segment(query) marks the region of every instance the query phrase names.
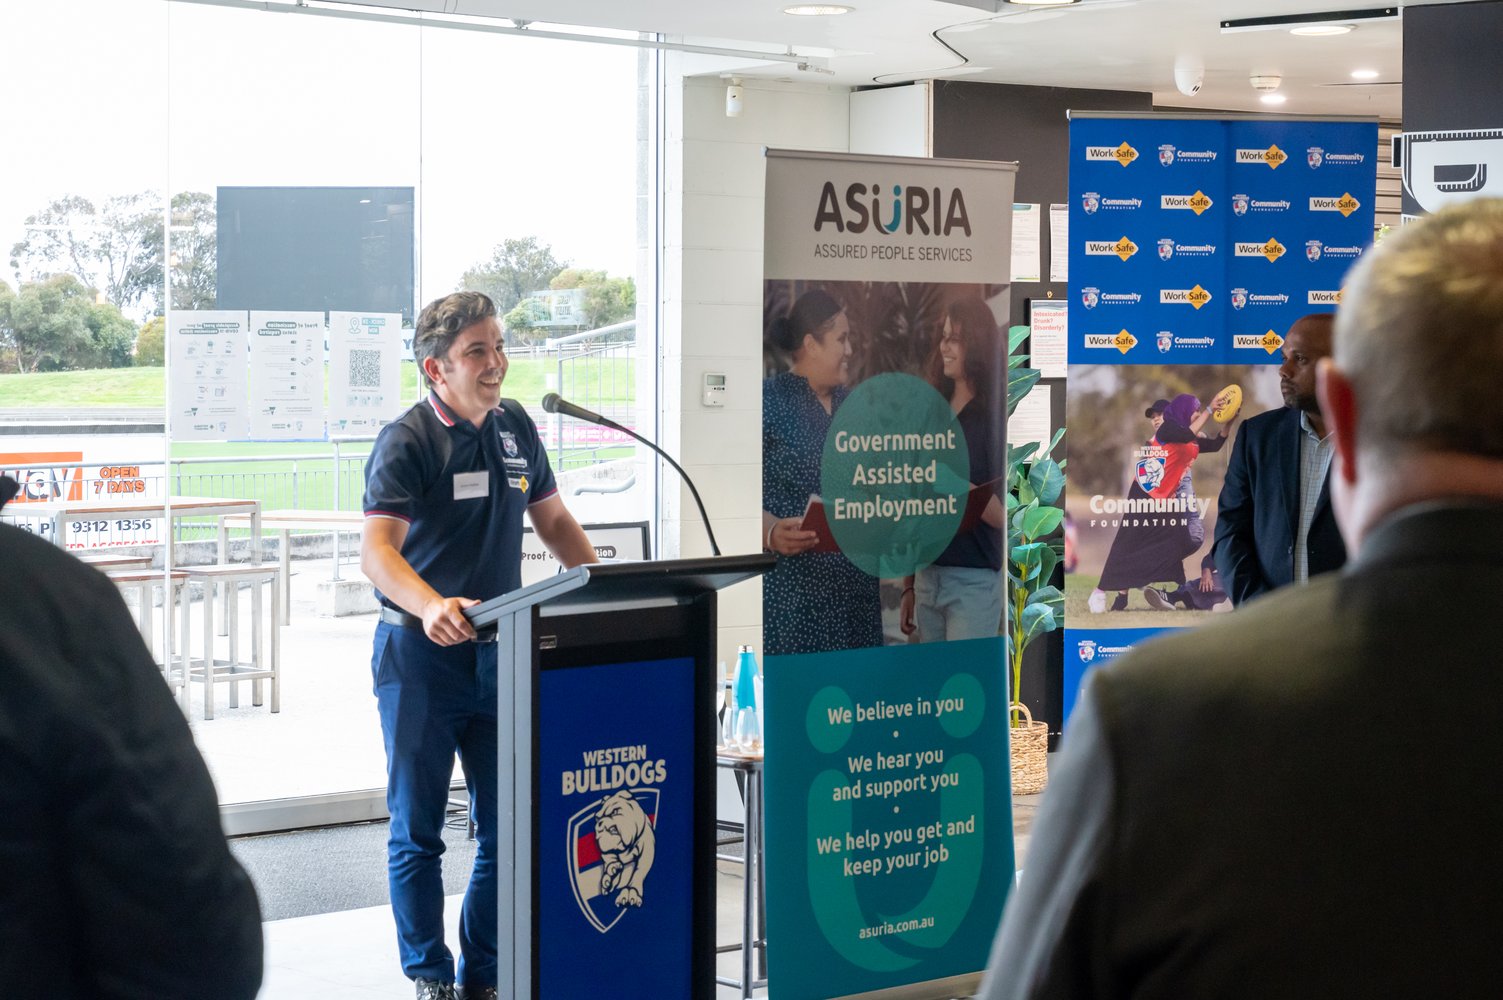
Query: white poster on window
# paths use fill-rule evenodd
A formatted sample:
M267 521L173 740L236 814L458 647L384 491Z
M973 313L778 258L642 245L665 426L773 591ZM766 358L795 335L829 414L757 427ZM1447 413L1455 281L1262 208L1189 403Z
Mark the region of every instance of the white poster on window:
M293 440L322 439L324 435L322 362L325 317L319 312L251 311L249 332L250 436L257 440Z
M173 441L209 440L219 441L243 439L247 432L247 313L243 311L172 311L167 329L171 364L168 390L169 432Z
M330 312L329 328L330 376L328 423L331 437L372 435L399 415L400 372L405 340L400 313L382 313Z

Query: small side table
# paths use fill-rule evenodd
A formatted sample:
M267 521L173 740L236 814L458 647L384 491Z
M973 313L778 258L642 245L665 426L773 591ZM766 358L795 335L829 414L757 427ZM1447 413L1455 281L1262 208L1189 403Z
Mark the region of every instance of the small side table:
M738 774L744 785L743 853L741 857L717 852L717 860L743 863L744 887L741 942L717 946L717 954L733 951L741 951L741 971L739 980L716 976L717 984L738 988L742 998L752 998L754 990L766 986L765 889L763 843L763 755L747 755L721 747L717 751L717 766Z

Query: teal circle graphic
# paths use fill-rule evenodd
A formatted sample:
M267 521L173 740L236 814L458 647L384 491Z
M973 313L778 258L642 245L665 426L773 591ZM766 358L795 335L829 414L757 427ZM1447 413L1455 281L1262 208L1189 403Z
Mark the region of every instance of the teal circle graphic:
M975 732L985 716L986 702L984 690L978 679L972 675L962 673L951 676L943 685L936 700L936 710L939 714L941 725L947 734L954 738L964 738Z
M806 730L809 740L816 750L825 753L833 753L845 746L853 733L853 703L847 691L835 686L827 686L816 693L810 702L806 717Z
M821 488L826 518L839 549L862 571L880 578L902 577L932 563L952 541L962 521L969 492L969 454L962 430L947 400L927 382L909 374L887 373L870 378L855 388L837 410L825 441L821 471Z

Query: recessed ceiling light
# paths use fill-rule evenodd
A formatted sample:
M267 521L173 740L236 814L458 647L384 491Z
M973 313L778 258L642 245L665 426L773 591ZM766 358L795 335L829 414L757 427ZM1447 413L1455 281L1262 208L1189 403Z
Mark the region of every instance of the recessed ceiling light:
M1287 99L1285 95L1279 94L1264 94L1260 99L1263 104L1270 105L1281 105L1285 103Z
M1322 37L1343 35L1354 30L1356 26L1348 24L1324 24L1320 25L1308 25L1300 27L1290 28L1290 34L1307 37Z
M1370 69L1359 69L1351 72L1350 77L1357 80L1370 80L1377 79L1380 75L1379 71Z
M786 14L800 16L830 16L846 14L852 12L854 8L848 6L836 4L801 4L786 7L782 10Z

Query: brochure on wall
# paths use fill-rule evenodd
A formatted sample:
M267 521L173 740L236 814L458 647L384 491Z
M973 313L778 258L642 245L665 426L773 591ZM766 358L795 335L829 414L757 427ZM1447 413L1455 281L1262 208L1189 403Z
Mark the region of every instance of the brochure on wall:
M1007 443L1015 447L1037 442L1044 446L1048 444L1053 434L1051 415L1053 386L1038 383L1019 403L1013 413L1009 415L1007 427Z
M250 436L257 440L295 440L324 438L322 368L324 329L323 312L272 312L252 311L250 315L249 344L250 392L254 403L250 411Z
M330 312L328 332L330 362L328 423L330 436L360 436L373 434L399 414L400 369L403 352L403 332L400 314L391 313Z
M1041 282L1040 245L1041 235L1040 204L1014 203L1013 208L1011 267L1011 280L1015 282Z
M243 311L172 311L167 329L170 357L168 396L170 438L175 441L206 440L223 441L244 438L248 427L246 387L247 313Z
M1069 215L1068 206L1063 204L1051 204L1049 208L1050 226L1050 282L1064 282L1068 280L1068 269L1069 247L1068 239L1069 227Z
M1029 307L1030 325L1029 366L1040 370L1042 378L1064 378L1067 373L1068 329L1068 303L1062 300L1030 300Z

